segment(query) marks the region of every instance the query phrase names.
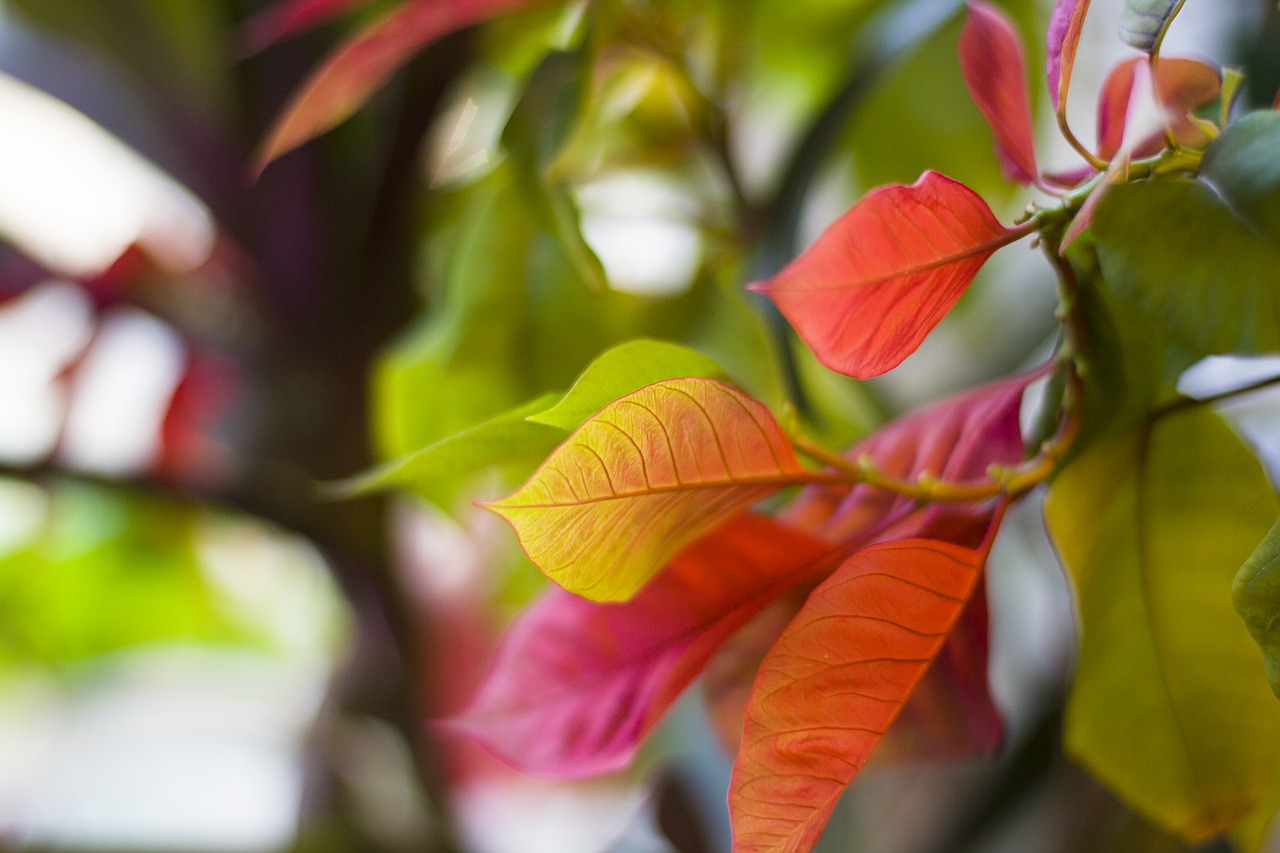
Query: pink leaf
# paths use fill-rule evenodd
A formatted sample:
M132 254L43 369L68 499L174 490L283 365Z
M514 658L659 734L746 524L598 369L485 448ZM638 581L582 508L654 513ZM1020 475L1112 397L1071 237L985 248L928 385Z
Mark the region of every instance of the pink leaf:
M809 249L770 280L750 286L772 299L823 364L844 374L866 379L888 371L908 356L958 300L988 257L997 249L1029 233L1027 228L1005 229L978 195L960 183L930 170L912 186L892 185L874 190L836 221Z
M848 451L844 456L855 460L866 456L882 472L904 479L916 479L924 474L951 481L981 479L991 465L1013 465L1022 459L1024 450L1018 415L1025 386L1044 374L1041 370L993 382L957 394L897 419ZM934 503L921 508L912 500L870 485L846 486L807 486L782 515L785 522L829 542L853 542L857 545L922 535L972 545L980 538L988 509L960 503ZM968 530L967 539L945 534L946 530Z
M995 135L996 151L1006 179L1027 184L1035 183L1038 175L1034 146L1030 102L1027 88L1025 61L1019 37L1006 17L995 8L979 0L970 0L967 19L959 40L959 58L962 74L970 94Z
M259 52L274 43L318 25L370 0L282 0L258 12L245 23L242 30L242 41L246 54L251 55Z
M830 548L765 516L741 515L685 549L633 599L621 604L592 603L553 586L510 627L474 700L447 726L469 732L518 769L540 775L578 778L624 767L642 739L717 648L732 633L789 588L829 568Z
M1091 0L1056 0L1047 32L1047 79L1050 96L1055 109L1061 109L1067 97L1074 60L1084 22Z
M399 7L348 41L315 70L288 104L269 132L255 159L255 171L259 172L274 159L340 123L352 114L418 51L437 39L468 26L527 7L544 4L549 0L414 0Z
M862 767L941 648L976 586L988 548L974 549L926 539L907 539L874 545L854 554L817 588L765 659L748 706L743 742L736 761L729 794L735 853L803 853L815 844L840 795Z

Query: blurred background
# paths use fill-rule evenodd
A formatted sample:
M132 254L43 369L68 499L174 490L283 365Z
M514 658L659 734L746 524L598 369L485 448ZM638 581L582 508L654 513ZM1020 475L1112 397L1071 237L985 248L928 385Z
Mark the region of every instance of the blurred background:
M771 406L789 405L831 446L844 446L897 413L972 383L1041 361L1053 346L1055 285L1047 265L1023 246L999 254L952 316L900 370L872 384L829 374L742 285L773 273L868 188L935 168L977 189L1007 222L1033 197L1001 179L986 126L964 89L954 52L963 6L954 0L620 0L543 4L421 44L351 119L254 173L255 152L292 95L333 50L414 0L270 3L237 0L0 0L0 847L17 850L312 851L457 851L463 853L727 851L727 759L706 724L696 689L677 707L633 771L576 785L521 778L464 744L437 741L426 721L458 709L479 676L500 627L541 584L505 527L470 504L519 482L529 465L471 472L341 501L327 485L417 450L547 390L563 389L600 350L641 335L697 346ZM832 823L821 851L1178 851L1184 846L1147 825L1059 754L1058 725L1074 647L1071 597L1028 500L1002 534L991 564L992 688L1009 726L1000 756L875 766L857 781ZM1269 103L1280 83L1280 19L1273 1L1192 2L1173 28L1167 49L1248 68L1252 103ZM1092 139L1094 94L1122 47L1114 36L1119 0L1096 0L1081 50L1070 115L1079 137ZM1007 0L1027 45L1044 162L1070 167L1040 83L1048 0ZM1280 471L1280 418L1274 393L1243 400L1228 412ZM1277 373L1280 364L1219 359L1198 366L1183 382L1195 394ZM314 26L280 24L284 7L315 10Z

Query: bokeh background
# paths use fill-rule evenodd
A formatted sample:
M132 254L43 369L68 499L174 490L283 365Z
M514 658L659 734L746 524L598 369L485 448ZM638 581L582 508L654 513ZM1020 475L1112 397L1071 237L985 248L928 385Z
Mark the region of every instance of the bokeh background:
M949 0L607 0L546 5L448 36L420 52L349 121L253 175L254 153L289 96L336 45L410 0L367 0L294 37L257 50L252 37L270 3L238 0L0 0L0 847L32 850L581 852L727 851L727 760L705 722L696 689L678 706L633 771L576 785L520 778L466 745L439 740L427 721L457 708L479 675L498 630L541 583L504 526L470 506L519 478L509 469L354 498L339 497L331 484L418 449L544 391L563 387L607 345L641 335L678 340L711 354L763 400L792 403L836 447L925 400L1042 359L1053 344L1054 279L1034 251L1000 252L956 311L904 366L873 384L828 374L742 286L775 270L868 188L934 168L977 188L1007 221L1034 198L1001 180L986 126L964 90L954 53L963 4ZM963 761L876 765L860 778L833 820L822 851L1177 851L1185 848L1144 823L1060 754L1057 730L1074 648L1072 602L1030 500L1005 527L992 560L993 690L1010 726L1001 755ZM1247 68L1253 104L1269 103L1280 83L1280 17L1272 0L1190 1L1165 48ZM1080 137L1092 139L1092 96L1122 47L1114 35L1119 1L1096 0L1077 66L1071 117ZM1280 400L1264 394L1234 403L1227 412L1280 471ZM1278 362L1214 359L1184 377L1184 390L1204 394L1278 372ZM1050 2L1008 0L1037 70ZM1036 73L1032 80L1044 161L1070 165Z

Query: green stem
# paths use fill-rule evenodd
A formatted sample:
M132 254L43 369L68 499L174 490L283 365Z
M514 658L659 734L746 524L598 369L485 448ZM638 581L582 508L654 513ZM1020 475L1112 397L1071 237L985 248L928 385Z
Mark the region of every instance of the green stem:
M1209 406L1228 401L1251 393L1280 385L1280 376L1273 376L1238 388L1199 398L1185 397L1159 407L1151 411L1150 416L1152 421L1190 409L1202 406Z

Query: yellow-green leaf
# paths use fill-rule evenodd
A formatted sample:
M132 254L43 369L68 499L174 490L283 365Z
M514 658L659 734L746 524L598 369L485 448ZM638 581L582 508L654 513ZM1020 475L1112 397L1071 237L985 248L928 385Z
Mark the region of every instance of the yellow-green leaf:
M1240 569L1233 582L1233 597L1236 609L1265 655L1267 676L1274 693L1280 698L1280 522L1276 522L1263 541Z
M1067 708L1065 739L1068 750L1132 805L1160 825L1194 842L1224 832L1252 809L1267 787L1280 741L1280 715L1260 673L1261 655L1231 605L1231 577L1269 528L1280 506L1258 462L1224 423L1208 409L1192 409L1102 441L1077 459L1055 482L1045 505L1049 529L1078 591L1082 641L1077 674Z
M622 343L601 354L584 370L568 393L553 406L528 416L529 421L570 429L576 428L610 402L626 394L661 380L692 377L725 378L724 370L714 361L695 350L677 344L651 339L637 339Z
M575 431L513 495L485 505L505 518L515 529L526 552L545 574L568 590L598 601L624 600L632 595L686 543L781 487L824 478L801 467L788 440L764 405L726 383L704 378L681 378L654 383L609 404Z

